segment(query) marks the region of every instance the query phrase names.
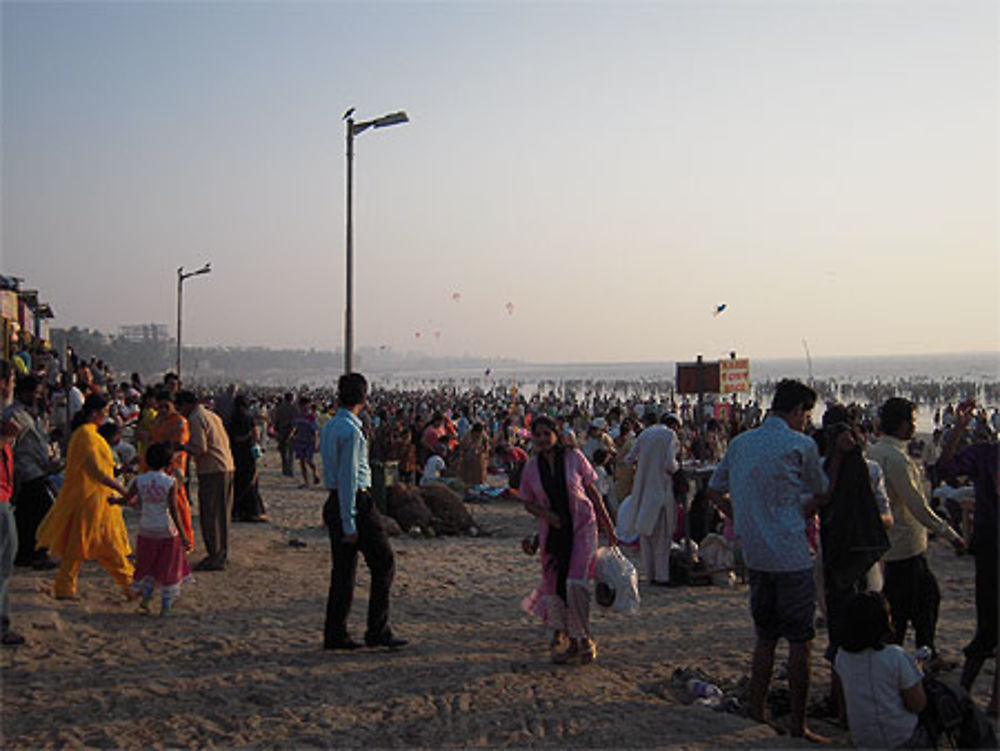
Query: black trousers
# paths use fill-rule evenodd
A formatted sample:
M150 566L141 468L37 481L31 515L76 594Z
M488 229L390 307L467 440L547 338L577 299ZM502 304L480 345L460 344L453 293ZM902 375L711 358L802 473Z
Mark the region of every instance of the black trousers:
M890 605L893 624L894 643L903 644L909 623L914 625L916 646L935 647L935 637L940 601L940 592L937 581L927 562L925 555L921 554L907 559L885 563L885 578L883 592Z
M289 439L288 432L283 435L279 433L277 438L279 455L280 455L282 464L282 475L290 477L294 476L294 466L293 447Z
M975 635L964 651L969 658L993 656L998 644L998 565L997 550L975 551L975 598L977 622Z
M52 506L54 500L45 476L21 484L13 499L19 544L16 562L19 565L27 565L38 559L46 557L46 550L35 551L37 528Z
M323 516L331 541L332 567L323 640L327 646L348 639L347 620L351 608L356 581L358 552L362 554L371 574L371 579L366 636L370 639L378 639L389 632L389 594L395 571L394 557L381 515L375 508L369 491L359 491L356 497L356 510L355 525L358 537L354 544L345 543L337 492L332 490L323 509Z
M865 576L846 584L838 582L832 571L824 566L824 592L826 607L828 644L824 657L832 663L835 659L837 651L842 644L844 633L846 627L850 601L856 594L865 591L866 581Z

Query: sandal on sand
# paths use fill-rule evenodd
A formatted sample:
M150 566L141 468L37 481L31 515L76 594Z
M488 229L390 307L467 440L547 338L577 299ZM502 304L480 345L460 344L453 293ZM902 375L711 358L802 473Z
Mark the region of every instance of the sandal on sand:
M554 652L552 656L553 663L558 664L569 664L577 659L579 648L578 642L574 641L571 641L567 649L559 652Z
M17 646L25 644L26 640L24 636L14 631L8 631L0 637L0 643L5 646Z
M574 664L585 665L589 664L595 660L597 656L597 652L596 643L592 640L588 640L582 644L577 641L572 641L569 646L565 651L555 653L552 659L555 664Z

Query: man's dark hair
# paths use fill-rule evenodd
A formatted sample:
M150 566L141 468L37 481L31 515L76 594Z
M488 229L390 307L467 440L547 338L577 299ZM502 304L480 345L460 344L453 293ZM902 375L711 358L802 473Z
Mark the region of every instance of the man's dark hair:
M810 410L814 407L817 397L816 392L810 387L796 380L790 379L784 379L777 384L771 407L772 411L782 413L790 413L800 406L805 410Z
M284 395L284 400L288 402L292 402L294 399L294 394L291 392L286 392Z
M32 374L26 374L19 378L16 383L14 391L15 395L33 394L41 383L41 380L36 376Z
M189 405L198 405L198 400L194 392L188 390L184 390L177 393L175 397L175 404L179 407Z
M178 375L172 371L169 371L164 374L163 379L163 383L165 384L172 380L180 380Z
M914 413L914 403L902 397L890 397L882 406L879 411L880 429L888 435L896 435L900 428L911 421Z
M157 391L155 399L159 402L161 401L168 402L174 402L175 400L173 393L166 389L161 389Z
M368 385L367 381L361 373L353 372L341 375L338 381L338 401L341 406L348 409L362 403L367 395Z
M845 610L846 618L841 646L848 652L856 653L868 649L881 650L891 636L890 613L885 597L880 592L863 592L855 595L850 599Z

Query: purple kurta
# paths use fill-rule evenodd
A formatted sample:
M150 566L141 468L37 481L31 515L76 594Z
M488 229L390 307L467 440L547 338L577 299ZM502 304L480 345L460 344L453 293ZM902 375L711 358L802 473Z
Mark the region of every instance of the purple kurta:
M565 453L565 467L567 491L573 526L573 549L567 580L567 592L573 586L587 588L594 574L596 553L598 542L595 510L585 491L586 487L597 482L597 473L579 449L567 449ZM539 517L538 522L542 577L541 585L521 602L522 609L543 619L550 628L568 632L571 637L580 638L588 634L579 632L572 613L567 614L566 605L557 594L557 580L556 567L546 552L546 544L549 528L548 522ZM542 485L537 456L528 461L523 471L519 493L525 502L546 510L552 507Z

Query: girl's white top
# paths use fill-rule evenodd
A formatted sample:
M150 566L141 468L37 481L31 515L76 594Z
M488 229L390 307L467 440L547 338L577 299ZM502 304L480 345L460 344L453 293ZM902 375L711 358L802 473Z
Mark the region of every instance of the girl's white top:
M148 537L157 537L162 538L178 536L178 531L170 516L167 502L171 489L174 485L174 478L159 471L150 471L139 476L136 480L140 509L139 534Z
M898 645L887 645L880 650L868 649L853 654L840 647L835 658L835 668L841 679L845 694L849 726L855 747L870 749L892 749L906 742L916 728L919 717L904 706L902 691L910 688L921 681L921 675L908 654Z

